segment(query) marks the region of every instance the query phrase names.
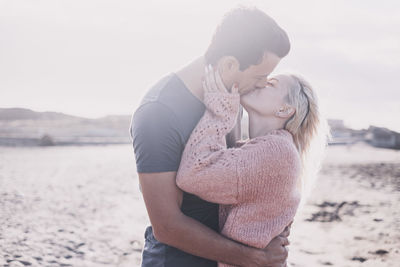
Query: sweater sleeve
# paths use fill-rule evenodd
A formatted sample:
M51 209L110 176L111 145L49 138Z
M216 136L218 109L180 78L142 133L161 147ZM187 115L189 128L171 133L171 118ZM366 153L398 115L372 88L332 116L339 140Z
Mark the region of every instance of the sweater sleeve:
M205 93L204 102L206 106L206 111L193 131L185 147L182 157L176 180L178 186L185 191L194 194L207 201L223 204L233 204L238 202L238 180L237 163L240 153L237 149L227 149L225 136L231 131L235 124L237 115L239 111L239 105L240 99L239 94L221 93Z

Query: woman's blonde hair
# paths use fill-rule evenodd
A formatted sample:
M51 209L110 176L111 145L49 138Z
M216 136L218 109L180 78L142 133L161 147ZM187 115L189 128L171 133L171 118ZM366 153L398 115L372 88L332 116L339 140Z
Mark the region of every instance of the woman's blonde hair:
M284 127L287 130L293 135L295 144L301 155L307 151L311 141L317 131L320 120L320 116L317 98L310 84L302 78L291 73L289 76L296 82L289 88L287 98L289 104L295 108L295 113L286 123Z
M294 82L288 89L287 103L295 108L295 112L291 118L286 122L284 128L293 135L294 142L300 154L303 168L301 183L302 190L304 195L304 200L308 196L317 177L317 174L320 168L329 136L329 128L326 120L322 117L316 93L311 86L305 79L298 75L288 74L288 76L292 78Z

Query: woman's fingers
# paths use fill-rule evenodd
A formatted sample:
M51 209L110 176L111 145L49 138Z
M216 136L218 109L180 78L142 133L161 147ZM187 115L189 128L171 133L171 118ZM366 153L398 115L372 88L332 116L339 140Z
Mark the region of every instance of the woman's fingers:
M215 76L215 74L212 66L210 64L208 67L208 78L210 89L213 92L218 92L220 91L216 83Z
M234 83L232 87L231 92L236 94L237 93L239 92L239 89L236 83Z
M204 79L202 82L203 89L205 93L210 91L208 89L208 88L206 84L206 82Z
M212 66L210 64L209 67L209 74L210 84L213 91L217 92L219 92L217 91L222 92L221 88L219 88L216 82L215 72Z
M207 89L206 92L213 92L210 82L209 74L210 70L209 72L209 68L207 65L205 68L205 75L204 79L206 88Z
M223 92L228 92L228 91L225 86L219 73L218 70L214 72L215 74L215 78L216 84L220 91Z

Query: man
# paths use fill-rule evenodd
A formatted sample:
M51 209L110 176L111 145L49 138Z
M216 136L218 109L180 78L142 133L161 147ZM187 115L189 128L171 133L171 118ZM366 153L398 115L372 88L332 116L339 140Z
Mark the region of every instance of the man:
M217 28L210 45L204 56L196 60L177 72L165 77L149 90L132 119L131 132L135 154L138 174L143 196L152 226L146 229L145 242L142 258L142 267L177 267L181 266L196 267L216 266L218 261L240 266L285 266L287 254L286 250L288 230L277 237L263 250L249 247L226 238L218 233L218 205L207 202L193 195L183 192L176 186L175 179L184 147L192 131L204 113L202 81L205 66L211 64L219 71L226 88L231 88L234 83L238 84L240 94L265 87L268 76L279 62L290 51L290 44L286 33L278 26L274 20L258 9L238 8L228 13Z

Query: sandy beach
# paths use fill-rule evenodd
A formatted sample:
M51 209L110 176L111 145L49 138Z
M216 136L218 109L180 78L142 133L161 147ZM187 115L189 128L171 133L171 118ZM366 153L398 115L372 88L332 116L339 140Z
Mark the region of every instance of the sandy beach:
M0 147L0 266L139 266L144 229L148 222L147 215L138 186L133 151L130 145L112 145L108 146L32 147ZM342 146L329 147L319 179L306 205L298 214L292 228L289 262L294 266L399 266L400 258L400 151L381 149L359 144L348 147Z

